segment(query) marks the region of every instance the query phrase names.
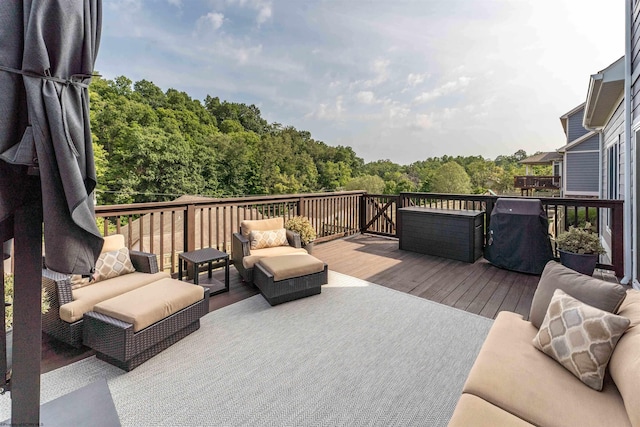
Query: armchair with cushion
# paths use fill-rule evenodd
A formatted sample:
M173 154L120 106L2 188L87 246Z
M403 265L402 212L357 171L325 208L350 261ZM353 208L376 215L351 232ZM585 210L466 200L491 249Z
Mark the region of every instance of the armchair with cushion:
M83 317L86 312L92 311L96 304L161 279L171 277L168 273L159 271L156 255L147 253L127 250L125 246L125 240L123 235L116 234L105 237L101 254L96 267L96 279L92 280L51 271L45 267L42 272L42 282L50 301L51 308L42 318L42 326L43 332L52 337L75 347L80 347L82 343L83 327Z
M253 283L253 269L256 262L263 258L275 256L294 254L308 254L301 244L300 234L284 229L284 217L256 220L245 220L240 223L240 233L234 233L232 239L232 261L243 280L248 283Z

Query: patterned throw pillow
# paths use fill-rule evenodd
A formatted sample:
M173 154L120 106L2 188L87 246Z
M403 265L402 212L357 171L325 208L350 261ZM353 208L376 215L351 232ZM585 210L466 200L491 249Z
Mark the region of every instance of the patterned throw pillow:
M533 342L534 346L558 362L588 386L598 391L602 389L605 371L617 342L629 326L630 320L624 317L612 314L583 303L567 294L558 288L554 293L542 324Z
M250 249L258 249L282 246L287 244L286 229L283 228L275 230L262 231L254 230L250 232Z
M95 276L97 281L104 280L122 275L134 272L135 269L131 262L128 249L125 247L116 251L106 252L102 253L98 259L95 268L96 272Z

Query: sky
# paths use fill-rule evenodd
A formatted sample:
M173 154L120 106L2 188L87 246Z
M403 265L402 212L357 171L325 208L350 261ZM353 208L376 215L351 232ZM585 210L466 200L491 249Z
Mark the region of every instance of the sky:
M266 121L309 131L313 138L332 146L349 146L367 162L386 159L405 165L431 157L479 155L491 159L523 149L529 154L561 148L567 141L558 118L585 101L590 77L624 55L624 0L103 0L102 36L95 68L107 80L123 75L135 82L146 78L165 91L172 87L202 101L208 95L228 101L256 105Z

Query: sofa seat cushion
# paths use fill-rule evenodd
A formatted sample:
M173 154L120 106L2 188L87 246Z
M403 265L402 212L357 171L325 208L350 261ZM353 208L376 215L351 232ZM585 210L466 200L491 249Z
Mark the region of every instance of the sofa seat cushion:
M497 317L470 372L464 387L463 391L477 396L510 413L535 425L554 426L601 426L605 425L626 426L631 425L624 406L624 402L610 376L606 376L602 391L596 391L584 384L571 373L555 361L534 347L532 341L538 331L530 322L523 320L521 315L509 312L501 312Z
M269 273L273 276L273 280L277 282L288 279L307 275L321 272L324 270L325 264L321 261L311 255L293 254L295 255L287 255L264 258L260 261L260 265Z
M59 310L59 315L61 319L67 322L72 323L82 319L85 312L92 311L95 304L114 297L129 291L146 285L153 282L170 276L167 272L160 272L152 274L138 272L128 274L99 282L92 285L76 289L72 291L73 301L61 306Z
M628 289L626 298L618 311L618 315L630 319L631 323L624 335L620 339L612 355L609 365L609 371L621 394L625 404L629 418L634 426L640 426L640 291Z
M267 248L261 249L251 250L251 255L245 256L242 260L243 266L248 269L253 268L254 264L261 259L269 257L285 255L298 254L309 254L304 248L297 248L290 246L279 246L277 247Z
M169 278L165 278L101 302L94 306L93 311L132 324L135 333L191 305L203 299L204 293L203 287Z
M503 426L524 427L533 426L533 425L474 395L463 393L458 402L448 425L450 427L466 427L470 426L479 427L490 427Z

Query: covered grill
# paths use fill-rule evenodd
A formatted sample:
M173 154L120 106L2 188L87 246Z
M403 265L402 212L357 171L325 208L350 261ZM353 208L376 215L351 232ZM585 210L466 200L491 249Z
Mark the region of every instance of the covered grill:
M495 266L519 272L534 274L540 274L549 260L554 259L548 232L548 219L541 201L537 199L518 199L498 198L490 216L490 223L485 250L485 258Z

